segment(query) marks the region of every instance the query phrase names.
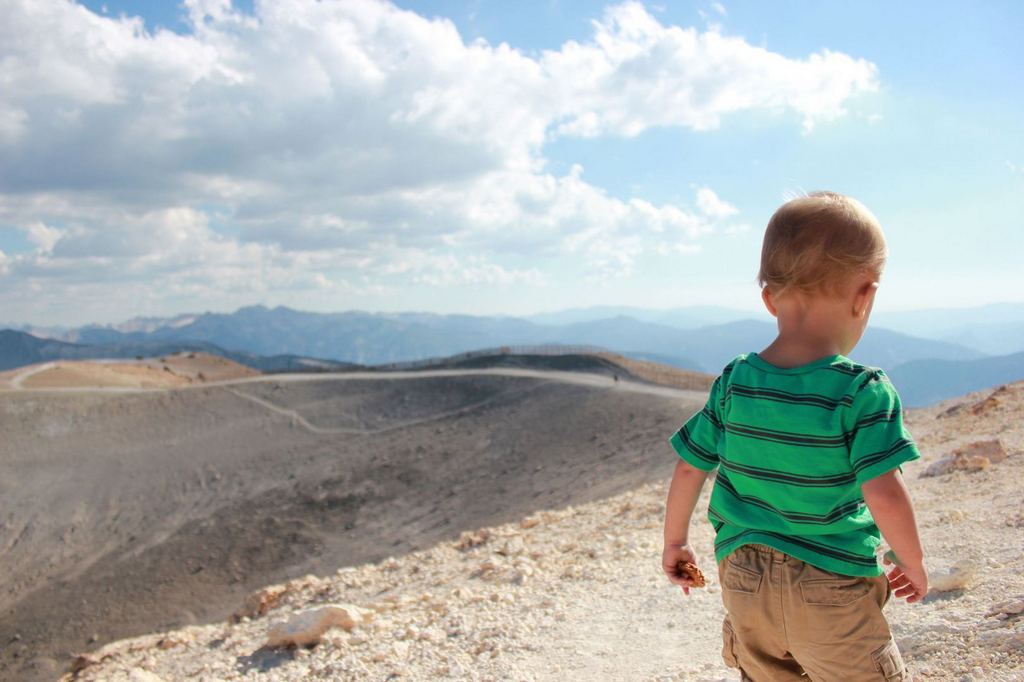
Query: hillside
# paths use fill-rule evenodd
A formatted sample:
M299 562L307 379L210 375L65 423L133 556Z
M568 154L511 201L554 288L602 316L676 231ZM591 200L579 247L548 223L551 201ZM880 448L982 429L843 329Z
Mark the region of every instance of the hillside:
M82 659L78 680L182 680L200 676L221 680L243 679L262 671L279 680L400 679L559 680L735 680L720 658L720 622L723 614L711 557L711 535L707 524L699 524L694 540L711 584L686 598L662 577L659 565L664 492L673 456L664 446L657 454L666 477L602 499L581 500L585 487L575 486L571 503L533 512L504 524L477 529L411 553L395 552L384 560L327 570L258 592L247 608L236 601L240 622L223 621L112 643ZM890 602L886 612L915 680L1019 681L1024 664L1024 516L1019 493L1024 476L1024 382L990 392L974 394L908 415L908 424L926 455L904 469L916 505L934 589L922 605ZM301 610L331 603L349 604L366 610L368 622L327 631L324 642L312 649L265 649L268 628ZM952 450L978 439L1000 437L1011 456L984 469L924 477L922 472ZM955 564L961 569L959 582L944 577ZM698 508L707 507L707 490Z
M911 406L926 405L1004 382L1024 379L1024 351L1009 355L969 360L918 360L899 365L891 369L888 373L899 390L904 403Z
M172 388L260 375L256 370L221 357L200 352L182 352L164 356L121 361L61 361L36 364L0 373L0 389L66 389L99 388L149 389Z
M265 584L425 548L479 525L507 523L539 510L604 498L664 476L664 434L701 403L705 394L633 381L623 368L616 383L608 360L594 360L610 373L498 368L255 377L226 383L147 392L22 390L0 392L0 486L5 502L0 521L0 545L4 552L5 588L0 598L0 679L51 680L63 670L73 652L151 631L224 619L248 592Z

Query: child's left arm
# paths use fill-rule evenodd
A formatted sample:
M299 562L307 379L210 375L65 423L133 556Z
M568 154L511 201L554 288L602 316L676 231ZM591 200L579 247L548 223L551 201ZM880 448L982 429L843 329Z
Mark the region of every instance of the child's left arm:
M667 499L664 529L664 546L662 560L662 567L670 581L681 586L686 596L694 583L690 576L678 575L676 567L679 561L690 562L697 565L696 557L688 541L688 534L691 517L708 473L691 465L681 458L676 465L670 485Z

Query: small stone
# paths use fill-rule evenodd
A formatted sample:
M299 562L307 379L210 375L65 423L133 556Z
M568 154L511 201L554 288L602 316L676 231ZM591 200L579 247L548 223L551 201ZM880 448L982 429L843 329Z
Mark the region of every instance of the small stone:
M278 603L283 596L289 591L285 585L272 585L256 591L247 596L241 609L232 614L232 620L239 623L242 618L254 618L265 614Z
M503 556L511 556L523 553L525 549L525 544L521 536L514 536L506 540L504 544L496 551Z
M458 540L454 543L454 547L459 550L464 550L484 544L488 541L491 535L491 531L486 528L482 528L475 531L466 531L461 534Z
M537 516L528 516L520 521L520 527L524 529L528 529L536 526L541 523L541 518Z
M510 573L507 581L513 584L520 585L526 582L529 574L523 570L515 570Z
M472 573L473 577L490 578L499 570L500 564L495 557L491 557L491 558L480 563L477 569Z
M974 472L988 468L990 461L987 457L976 455L955 454L943 458L929 465L921 475L923 477L931 477L943 475L958 471Z
M424 629L420 634L420 638L421 640L437 644L443 642L446 638L446 633L436 626L432 626Z
M158 649L165 650L178 646L181 642L173 638L168 637L164 637L157 641L156 645Z
M999 650L1006 652L1024 650L1024 631L1019 631L1011 634L1002 641L999 646Z
M100 658L92 654L86 653L84 654L79 654L73 659L69 669L72 674L75 674L91 666L99 664L103 659Z
M974 457L982 457L986 459L991 463L998 463L1003 461L1008 457L1008 453L1001 439L992 439L973 442L956 450L954 454L969 458Z

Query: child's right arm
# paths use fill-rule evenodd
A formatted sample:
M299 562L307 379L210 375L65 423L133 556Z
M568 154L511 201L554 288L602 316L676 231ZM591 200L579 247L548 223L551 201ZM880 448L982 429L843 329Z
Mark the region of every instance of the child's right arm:
M928 593L928 574L923 562L923 551L910 498L898 468L864 482L861 489L865 501L879 529L897 557L897 567L887 576L897 598L907 597L908 604L919 601Z

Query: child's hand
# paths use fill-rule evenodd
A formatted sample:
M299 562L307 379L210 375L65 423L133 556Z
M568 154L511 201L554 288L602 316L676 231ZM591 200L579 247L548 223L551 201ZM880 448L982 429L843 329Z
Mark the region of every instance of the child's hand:
M662 567L666 575L671 582L682 587L684 594L689 595L689 589L694 586L693 579L686 575L681 575L676 567L679 562L688 562L696 565L696 557L690 544L666 544L663 551L662 562Z
M883 557L883 563L887 565L895 565L894 569L886 575L893 590L893 595L898 598L906 598L908 603L920 602L928 593L928 573L922 561L912 565L906 565L900 562L893 551L889 550Z

